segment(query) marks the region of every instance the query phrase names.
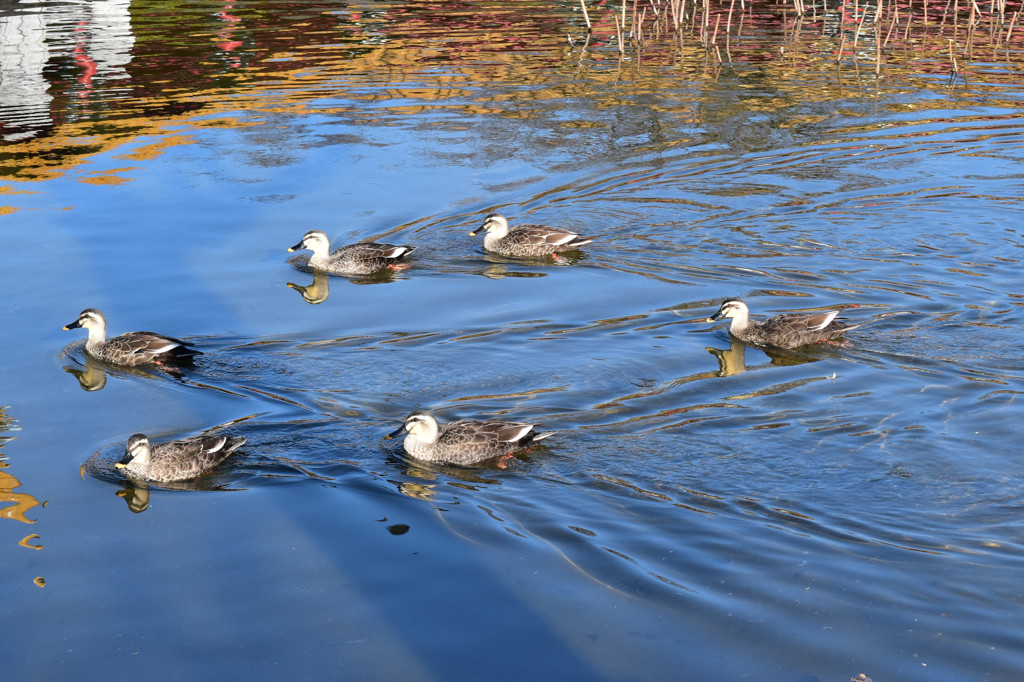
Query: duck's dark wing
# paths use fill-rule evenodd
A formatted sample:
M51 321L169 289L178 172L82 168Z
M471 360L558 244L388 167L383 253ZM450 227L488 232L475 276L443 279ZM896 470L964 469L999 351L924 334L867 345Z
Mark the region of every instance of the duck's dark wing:
M533 246L542 246L556 248L572 248L590 243L591 239L582 237L576 233L542 225L521 225L510 230L504 241L512 243Z
M764 321L762 328L764 336L774 345L784 348L793 348L840 336L848 327L835 319L838 311L825 311L820 313L807 314L797 313L779 315Z
M342 247L335 254L346 259L350 258L360 260L373 260L380 259L385 261L398 260L415 249L415 247L406 245L396 245L368 242L363 242Z
M183 360L201 354L199 350L195 349L189 342L147 331L140 331L127 333L110 339L105 345L110 351L124 354L138 358L142 361L147 361L169 359Z
M224 460L236 449L246 442L244 437L226 436L198 436L155 446L150 467L150 477L166 480L182 480L196 477L208 471Z

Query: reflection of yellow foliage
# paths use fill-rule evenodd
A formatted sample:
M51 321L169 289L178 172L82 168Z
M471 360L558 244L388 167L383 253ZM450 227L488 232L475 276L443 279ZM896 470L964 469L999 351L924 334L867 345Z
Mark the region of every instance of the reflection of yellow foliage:
M18 210L17 207L9 206L0 206L0 215L6 215L14 213Z
M46 580L42 577L36 577L33 582L36 586L41 587L45 587L46 583Z
M115 158L126 160L141 161L151 160L160 156L163 151L171 147L187 145L195 143L195 138L190 135L165 135L156 142L146 145L141 146L128 153L117 156Z
M20 486L20 481L7 473L0 470L0 503L9 502L15 505L0 509L0 517L11 519L27 523L35 523L35 520L29 520L24 516L28 511L40 504L33 496L25 493L14 493L14 489Z
M37 534L30 534L24 538L18 543L19 545L27 548L39 550L43 549L43 545L34 545L29 543L33 540L37 540L41 537Z
M139 169L136 167L111 169L100 172L90 176L81 177L79 181L85 183L97 185L119 185L129 183L131 179L117 174L117 173Z
M387 123L389 118L442 110L459 113L464 121L455 123L450 116L429 123L464 130L471 115L494 115L513 120L534 120L550 129L615 131L614 123L599 113L629 106L636 116L650 116L661 130L670 131L667 123L698 126L723 120L736 111L780 114L773 123L780 129L821 122L821 112L793 113L792 103L871 99L897 109L902 96L929 88L945 91L954 55L963 76L1016 94L1016 71L984 66L1019 54L1022 31L1006 31L1007 18L985 5L965 46L953 17L965 23L979 6L965 2L947 19L945 10L930 24L908 15L904 26L896 5L881 4L869 18L855 0L841 2L847 17L867 17L853 35L836 10L801 18L787 10L757 11L720 0L672 12L636 11L627 19L627 53L621 61L615 49L615 8L594 6L594 31L586 46L566 48L566 34L580 38L581 27L566 3L542 3L509 19L506 3L472 4L472 11L438 10L430 3L412 3L402 8L340 15L325 11L306 21L259 9L239 9L229 32L238 42L231 55L211 60L201 34L192 45L137 16L132 16L139 46L146 45L125 69L133 84L115 106L112 91L92 104L72 78L53 83L51 117L56 122L48 134L4 145L19 181L46 181L76 170L93 156L146 139L157 140L123 153L122 159L151 160L169 148L195 142L181 127L239 128L265 125L273 116L313 114L358 122ZM153 67L163 55L162 42L186 69L174 75ZM1019 103L990 87L984 103L1015 108ZM724 87L738 96L731 107L720 107L714 93ZM90 184L117 184L127 180L110 174L81 178ZM944 109L945 97L913 104ZM217 46L226 39L222 27L208 36ZM671 137L658 143L667 147L681 142ZM588 106L575 109L574 100L587 100ZM682 18L682 35L671 24ZM261 46L255 51L244 46L251 40Z

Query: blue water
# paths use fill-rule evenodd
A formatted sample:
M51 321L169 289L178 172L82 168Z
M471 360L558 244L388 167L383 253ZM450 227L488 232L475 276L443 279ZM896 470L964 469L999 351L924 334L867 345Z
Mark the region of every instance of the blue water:
M949 85L894 62L878 92L868 76L826 60L803 71L739 60L714 76L692 56L623 63L601 42L582 56L563 36L581 29L575 4L432 8L388 2L369 5L197 3L167 10L110 2L86 19L53 11L43 43L47 102L4 94L5 137L0 205L3 300L0 492L5 668L12 679L65 677L189 679L241 674L288 679L733 679L1016 680L1024 673L1019 627L1024 540L1018 514L1024 494L1018 453L1024 368L1019 348L1024 155L1019 58L974 67L969 82ZM481 417L533 422L557 435L506 464L464 469L412 462L383 437L414 409L433 409L441 421ZM198 482L134 487L111 467L134 431L160 441L220 429L247 436L248 445ZM705 319L725 296L743 296L755 315L840 308L859 328L840 345L779 352L746 347ZM83 357L81 331L61 331L86 306L104 310L113 334L142 328L193 340L205 353L183 376L102 368ZM416 244L410 269L370 283L313 276L285 252L307 229L324 229L338 245L362 239ZM488 212L573 228L595 241L565 263L517 262L485 255L472 231ZM42 17L28 4L4 15L7 27ZM74 45L98 66L88 85ZM764 27L751 33L769 46L780 37Z

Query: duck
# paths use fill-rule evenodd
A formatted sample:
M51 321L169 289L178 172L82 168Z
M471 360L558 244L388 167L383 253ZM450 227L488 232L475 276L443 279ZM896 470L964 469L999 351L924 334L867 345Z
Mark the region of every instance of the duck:
M303 249L311 250L313 254L309 259L309 267L332 274L348 276L362 276L371 275L383 269L400 270L409 266L398 263L416 248L408 245L396 245L368 242L362 242L344 246L330 253L330 240L322 230L311 230L306 233L300 242L289 248L288 253Z
M573 232L543 225L527 224L510 228L507 218L497 213L487 215L483 224L468 234L475 236L482 230L487 232L484 238L484 250L504 256L532 258L553 256L557 253L575 250L582 246L593 242L592 238L583 237Z
M750 345L773 347L783 349L792 349L819 342L830 341L861 325L848 325L836 319L838 311L827 311L811 313L793 313L777 315L762 321L749 320L749 309L745 302L737 298L728 298L722 302L718 310L713 316L706 318L705 322L714 322L724 318L732 318L729 331L731 335Z
M203 354L189 342L147 331L129 332L106 340L106 318L98 309L88 308L81 312L77 320L64 326L63 330L71 330L77 328L86 328L89 333L85 348L86 354L106 363L127 366L188 362L195 356Z
M244 436L218 436L204 435L152 445L146 435L137 432L128 439L124 456L115 464L115 468L124 470L131 477L158 482L182 481L198 477L208 472L247 442Z
M389 439L399 437L403 432L407 434L403 442L403 450L414 459L465 466L473 465L491 458L509 455L553 435L553 433L536 433L532 424L513 422L460 420L448 423L442 429L431 412L417 411L406 417L400 427L385 437Z

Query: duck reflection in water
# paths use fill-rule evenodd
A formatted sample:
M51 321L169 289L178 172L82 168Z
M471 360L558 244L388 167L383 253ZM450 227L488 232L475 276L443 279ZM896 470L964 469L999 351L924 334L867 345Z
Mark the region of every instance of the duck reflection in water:
M147 486L141 485L139 486L129 486L116 492L117 496L123 499L132 513L140 513L148 509L150 498L150 492Z
M329 275L321 271L316 271L312 282L308 285L304 286L291 282L285 283L288 287L298 291L306 302L313 305L320 304L328 298L329 294Z
M329 297L331 275L323 270L309 267L304 256L300 256L292 260L293 266L299 270L313 275L313 280L307 286L292 282L286 282L286 286L299 292L304 301L312 305L323 303ZM351 284L364 285L381 284L395 281L402 278L397 276L398 270L384 268L368 276L347 276L346 278Z
M720 349L706 346L705 350L714 356L718 362L719 368L717 376L722 377L731 376L743 373L747 370L745 354L747 346L744 342L732 337L729 349ZM819 361L821 357L809 354L770 348L756 348L756 350L768 356L771 366L792 366Z
M485 254L484 258L489 261L493 261L478 273L490 279L499 280L507 277L518 278L529 278L546 277L548 273L533 271L514 270L509 267L510 260L495 260L489 255Z
M99 391L106 386L108 374L121 378L154 378L158 376L167 376L182 382L186 381L179 368L169 365L142 369L119 366L113 366L96 359L89 355L84 356L84 364L71 356L66 348L65 353L71 359L73 364L65 365L62 370L75 376L83 390L88 392Z
M405 496L425 501L435 501L438 495L442 477L449 480L448 484L460 489L478 490L478 486L501 485L501 480L484 475L490 468L500 469L497 464L476 469L436 462L413 462L393 452L387 458L387 462L400 470L407 479L392 481L398 491ZM516 459L530 460L526 454L518 453Z

